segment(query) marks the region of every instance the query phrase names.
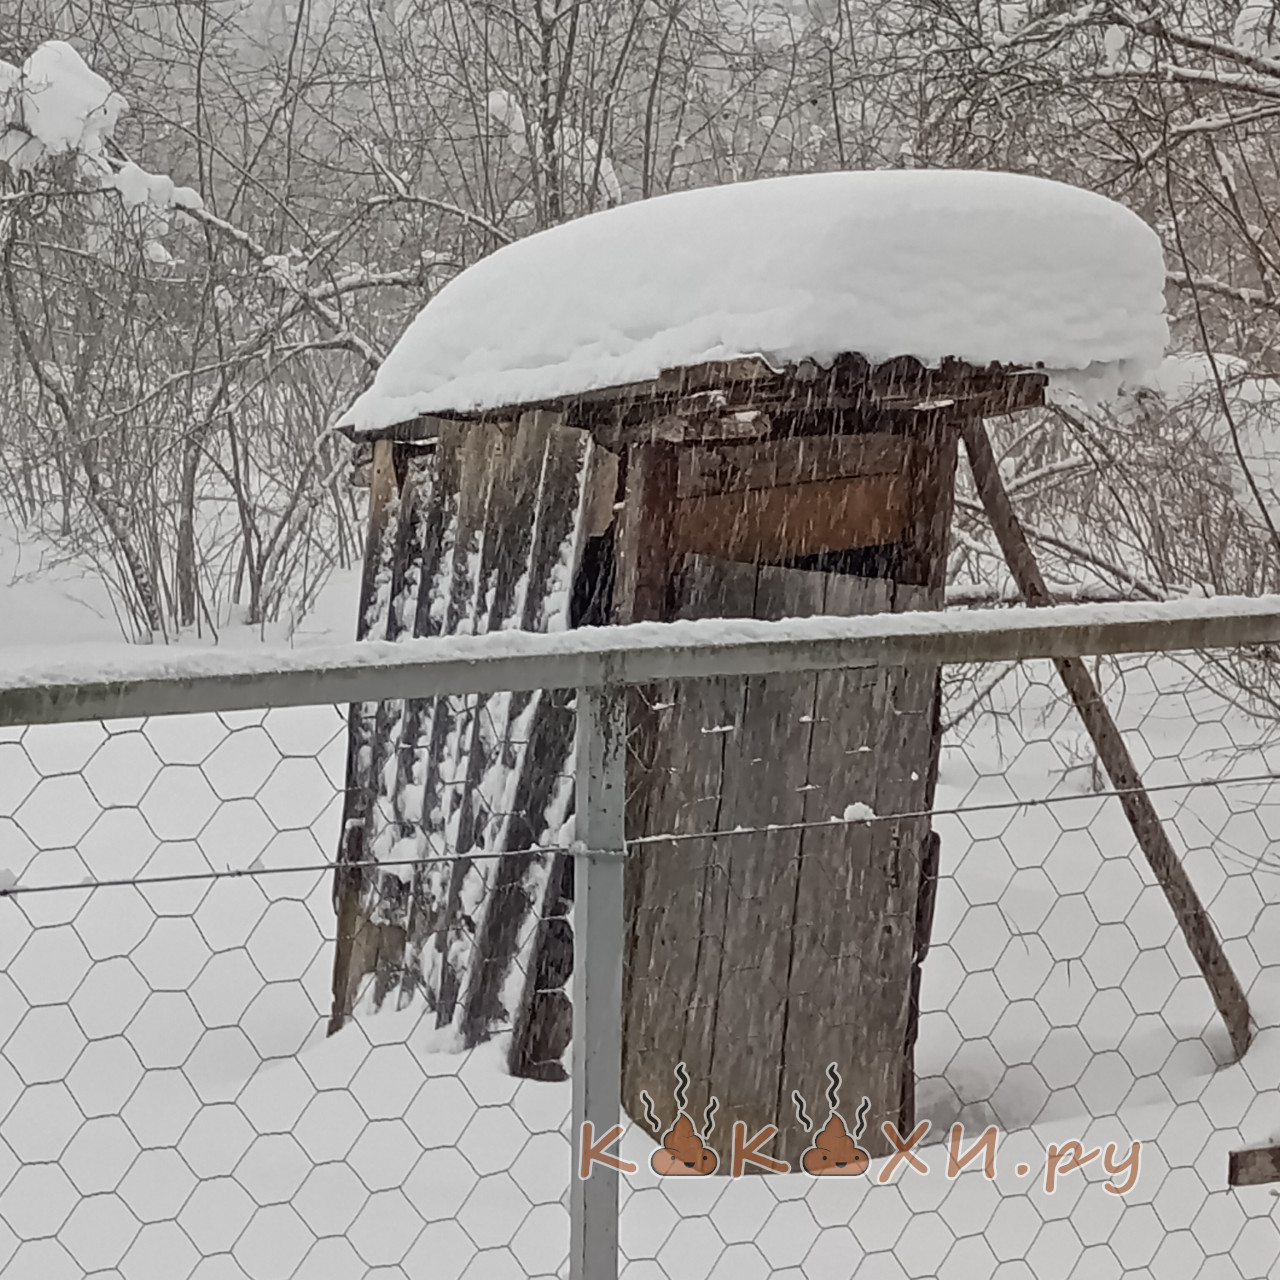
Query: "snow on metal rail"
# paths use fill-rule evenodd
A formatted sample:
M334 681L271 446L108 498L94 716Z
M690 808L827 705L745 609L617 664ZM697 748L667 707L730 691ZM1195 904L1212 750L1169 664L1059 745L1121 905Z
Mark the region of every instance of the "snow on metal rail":
M1280 642L1280 595L1116 604L1066 605L1049 608L811 618L773 622L727 619L580 629L550 635L508 631L475 637L450 637L285 650L232 651L176 647L56 652L0 661L0 726L358 702L491 692L642 684L662 679L689 679L884 665L934 665L1123 653L1196 650Z

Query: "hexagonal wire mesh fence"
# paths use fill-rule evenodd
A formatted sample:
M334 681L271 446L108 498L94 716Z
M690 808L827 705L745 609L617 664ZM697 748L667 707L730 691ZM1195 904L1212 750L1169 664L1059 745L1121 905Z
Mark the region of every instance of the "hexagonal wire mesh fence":
M1247 674L1205 661L1157 656L1099 663L1100 684L1250 1002L1257 1030L1248 1054L1237 1062L1208 990L1051 663L950 672L933 825L942 842L930 947L922 968L915 1119L931 1126L913 1150L921 1162L879 1160L854 1177L656 1178L633 1145L641 1170L624 1191L622 1242L629 1277L980 1277L1193 1277L1253 1280L1274 1274L1280 1250L1274 1189L1227 1186L1228 1152L1280 1139L1280 865L1273 848L1280 824L1275 705L1241 691L1265 688L1266 672ZM993 1146L953 1177L949 1156L968 1151L994 1125ZM835 814L867 798L851 791L822 798ZM808 1101L816 1122L825 1118L820 1068ZM852 1118L860 1089L857 1077L846 1080L845 1117ZM694 1090L689 1111L696 1119L706 1095Z
M360 1018L327 1039L334 926L331 861L339 833L347 735L343 714L323 707L20 728L0 738L0 860L7 887L64 886L0 899L0 1268L6 1277L123 1276L125 1280L512 1277L566 1274L570 1086L507 1075L502 1035L462 1053L421 1004ZM1252 1280L1273 1274L1280 1241L1269 1187L1226 1189L1227 1152L1280 1135L1280 879L1271 845L1280 805L1273 712L1238 673L1206 660L1156 656L1103 663L1105 693L1250 1000L1258 1033L1241 1063L1232 1056L1204 983L1049 663L951 671L933 819L942 851L930 950L923 968L916 1064L916 1115L933 1123L911 1160L876 1160L862 1177L657 1178L647 1162L655 1140L633 1124L620 1147L640 1168L621 1182L621 1271L630 1280L748 1277L1195 1277ZM995 1126L992 1178L979 1158L954 1178L947 1171L947 1129L963 1123L966 1146ZM1049 1192L1045 1169L1071 1140L1108 1153L1060 1174ZM884 820L855 808L849 821Z
M501 1249L506 1263L533 1274L553 1272L565 1253L562 1196L568 1168L567 1089L506 1077L494 1047L456 1054L421 1008L380 1014L326 1039L335 930L331 870L342 813L347 719L332 706L295 710L32 727L5 733L0 750L0 861L21 887L125 880L105 887L21 894L0 903L0 1271L15 1276L231 1277L461 1274L480 1251Z

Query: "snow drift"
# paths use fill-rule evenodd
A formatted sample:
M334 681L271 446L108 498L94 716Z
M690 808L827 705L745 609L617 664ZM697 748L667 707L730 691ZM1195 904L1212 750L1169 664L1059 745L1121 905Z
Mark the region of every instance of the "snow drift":
M1159 364L1168 335L1163 306L1164 260L1158 237L1134 213L1102 196L1055 182L1018 175L961 171L879 171L790 176L676 193L592 214L502 248L452 280L419 314L340 424L369 432L430 412L472 411L534 402L654 377L663 369L745 356L761 356L776 367L807 358L825 363L845 351L878 361L909 355L931 365L945 358L1040 367L1076 391L1109 391Z

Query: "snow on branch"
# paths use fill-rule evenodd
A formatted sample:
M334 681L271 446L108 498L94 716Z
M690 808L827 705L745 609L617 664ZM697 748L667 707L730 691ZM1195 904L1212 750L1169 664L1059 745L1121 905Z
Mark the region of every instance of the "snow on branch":
M353 333L334 303L353 288L412 284L420 272L372 273L361 268L337 279L309 284L305 264L294 263L288 255L272 253L251 234L206 208L200 193L164 174L152 173L124 155L113 136L121 116L129 109L126 100L65 41L49 41L39 46L20 67L0 61L0 165L32 177L58 157L71 156L76 176L97 202L110 191L141 234L144 255L153 263L167 265L174 259L161 240L179 219L188 218L241 247L256 263L260 271L292 296L280 315L248 346L257 351L288 321L307 312L328 332L323 345L349 350L371 369L379 366L383 353L360 335ZM52 390L56 371L40 366L44 382Z
M1169 283L1181 289L1198 290L1258 307L1273 309L1280 309L1280 302L1268 296L1263 290L1251 287L1233 285L1207 276L1190 276L1186 272L1170 271L1167 276Z
M149 173L132 161L128 161L112 174L106 184L117 190L126 208L134 208L148 204L158 209L177 208L190 211L203 208L203 200L192 187L176 185L169 176Z
M368 208L396 202L416 204L453 216L486 232L502 244L512 243L513 237L489 220L472 211L468 211L453 203L411 191L402 175L396 173L374 147L367 152L375 171L390 185L391 191L371 197L366 203Z
M572 126L560 122L554 125L555 149L562 164L576 166L583 185L602 189L609 207L623 202L623 191L612 160L601 148L598 142ZM524 112L515 96L507 90L495 89L488 94L485 110L493 124L508 135L510 145L515 154L522 154L526 151L529 129Z
M0 59L0 161L18 172L34 168L48 158L72 153L79 157L84 174L109 171L104 149L128 103L108 82L92 70L69 43L54 40L41 44L19 68Z
M1166 63L1160 67L1098 68L1091 75L1098 81L1153 81L1170 80L1188 84L1202 85L1251 94L1273 100L1280 100L1280 77L1273 81L1254 75L1211 69L1201 69L1173 63Z
M1256 15L1260 6L1246 4L1242 10L1235 34L1236 44L1228 43L1173 27L1158 18L1139 24L1139 28L1163 36L1176 46L1210 55L1214 58L1233 63L1265 76L1280 78L1280 62L1268 54L1268 46L1265 41L1256 38L1260 33L1260 28L1248 25L1247 18Z
M173 261L160 239L170 231L175 210L181 213L204 208L201 196L194 189L176 184L169 176L149 173L131 160L119 161L114 135L119 119L128 109L127 101L65 41L53 40L40 45L19 68L0 60L0 162L16 173L34 175L59 157L71 157L75 175L92 191L115 190L123 209L134 217L141 232L146 256L156 264Z

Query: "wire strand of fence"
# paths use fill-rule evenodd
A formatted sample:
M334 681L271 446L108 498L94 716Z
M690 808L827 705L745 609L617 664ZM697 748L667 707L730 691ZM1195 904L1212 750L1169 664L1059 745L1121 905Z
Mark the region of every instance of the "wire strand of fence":
M538 846L525 849L488 852L480 851L397 859L323 862L299 865L245 867L150 876L98 879L42 885L13 885L0 887L0 899L39 893L74 891L90 891L105 888L134 887L290 874L325 873L330 871L414 867L451 863L463 858L474 861L490 861L533 854L569 853L573 851L563 846Z
M955 816L1034 808L1112 798L1141 793L1186 791L1210 787L1274 783L1280 780L1280 774L1266 773L1231 778L1190 780L1133 788L1089 790L1078 794L1024 798L971 805L950 806L882 814L871 812L852 817L834 816L828 819L683 833L659 833L628 840L629 845L675 844L769 832L793 832L828 828L834 825L862 825L914 820L944 816Z
M592 856L562 825L525 827L530 848L473 848L452 799L399 808L376 797L367 844L343 845L347 782L339 712L266 711L259 723L147 720L116 731L94 725L37 727L0 741L0 864L17 876L0 907L0 1272L9 1280L120 1275L126 1280L267 1280L563 1278L568 1244L574 1054L537 1042L539 1077L512 1078L507 1048L526 1027L514 1000L495 1007L477 1046L460 1033L468 990L448 993L443 963L488 954L476 897L501 880L523 896L532 882L509 859ZM697 809L626 843L668 872L683 859L715 874L757 833L836 830L829 841L778 840L782 873L810 876L806 912L863 852L871 860L889 846L883 824L934 819L943 843L912 1064L916 1109L941 1145L917 1145L928 1176L904 1159L886 1186L868 1177L661 1178L649 1164L660 1126L629 1112L618 1153L640 1167L620 1182L620 1253L630 1275L666 1280L777 1274L812 1280L868 1274L990 1280L1010 1274L1113 1275L1227 1275L1198 1260L1235 1261L1231 1280L1267 1280L1280 1250L1268 1187L1225 1189L1227 1152L1264 1140L1277 1107L1270 988L1280 977L1280 876L1265 873L1280 813L1273 721L1210 692L1194 700L1154 682L1127 689L1124 732L1140 749L1188 869L1257 1008L1258 1040L1241 1064L1221 1058L1211 1001L1180 947L1168 907L1137 857L1114 790L1089 790L1087 744L1064 728L1054 687L1019 674L944 745L935 806L885 800L883 813L843 817L864 755L820 789L779 789L781 808ZM332 908L332 875L346 871L411 895L425 883L421 964L396 971L383 1005L364 987L351 1022L329 1037L332 959L343 929ZM546 971L517 951L504 998L530 973L564 1013L566 947L581 913L559 901L523 917L549 944ZM1141 1143L1140 1175L1124 1196L1103 1185L1101 1156L1045 1189L1046 1145L1069 1135L1087 1150ZM980 1161L953 1179L941 1143L961 1123L965 1147L995 1126L997 1178L985 1178ZM736 873L703 880L741 918L760 921L758 889ZM822 963L854 992L858 967L876 963L814 930ZM759 931L744 930L738 956L763 1008L774 994L755 974ZM519 816L519 800L496 790L471 797L487 819ZM825 1056L802 1063L804 1099L822 1109ZM732 1066L727 1055L690 1095L692 1115ZM693 925L702 956L721 943L705 911ZM844 1064L849 1118L866 1073ZM762 826L761 817L821 815L829 804L836 818ZM452 770L431 784L451 796L469 783ZM644 927L687 918L676 899ZM652 1090L663 1125L673 1116L669 1090ZM674 777L694 801L708 787ZM723 1110L711 1141L728 1141Z
M848 817L837 815L824 819L679 833L658 833L626 839L627 847L673 845L774 833L790 833L844 826L860 826L952 816L956 817L1123 797L1140 791L1165 793L1217 787L1270 784L1280 781L1280 774L1271 772L1230 778L1200 779L1149 785L1144 788L1090 790L1077 794L1025 798L972 805L960 805L882 814L869 811ZM92 891L105 888L134 887L291 874L321 874L334 871L377 870L448 864L459 860L492 861L526 856L584 853L608 854L613 851L582 850L570 845L537 845L511 850L471 850L409 858L317 862L299 865L257 866L156 875L27 885L0 885L0 899L55 892Z

